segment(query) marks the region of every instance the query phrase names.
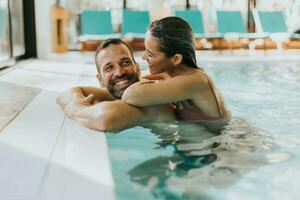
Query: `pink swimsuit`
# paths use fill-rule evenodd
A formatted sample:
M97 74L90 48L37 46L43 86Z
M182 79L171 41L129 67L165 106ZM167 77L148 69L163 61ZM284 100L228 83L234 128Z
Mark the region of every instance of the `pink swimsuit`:
M219 114L219 116L214 117L208 116L202 113L202 112L198 107L180 109L176 110L177 118L186 121L215 121L222 120L229 121L227 120L231 117L224 117L220 108L219 103L211 82L209 78L208 81L208 83L211 90L214 96L215 101L218 108Z
M204 120L211 121L224 119L224 117L219 116L215 117L207 116L203 114L200 110L197 110L197 108L184 108L186 109L178 110L176 112L178 120L179 119L186 121L193 121Z

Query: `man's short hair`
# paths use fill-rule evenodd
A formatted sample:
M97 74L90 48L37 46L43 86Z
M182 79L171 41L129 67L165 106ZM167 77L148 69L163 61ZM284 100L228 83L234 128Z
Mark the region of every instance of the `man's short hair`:
M100 74L100 69L98 65L97 67L97 56L101 50L102 50L108 47L113 44L116 45L120 44L124 44L128 49L129 50L132 57L134 63L136 63L136 61L135 61L133 53L131 49L128 45L127 43L122 40L118 38L111 38L104 40L98 47L95 54L95 61L97 68L98 73Z

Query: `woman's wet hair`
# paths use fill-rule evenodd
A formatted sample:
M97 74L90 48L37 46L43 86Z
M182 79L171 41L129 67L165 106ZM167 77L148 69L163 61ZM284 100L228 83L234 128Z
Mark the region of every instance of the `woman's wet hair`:
M167 57L171 57L177 54L181 54L183 57L182 63L193 68L198 68L196 58L195 46L195 42L193 33L192 29L188 23L181 18L172 16L173 17L168 17L152 22L148 29L153 37L158 38L160 45L158 50L164 53Z

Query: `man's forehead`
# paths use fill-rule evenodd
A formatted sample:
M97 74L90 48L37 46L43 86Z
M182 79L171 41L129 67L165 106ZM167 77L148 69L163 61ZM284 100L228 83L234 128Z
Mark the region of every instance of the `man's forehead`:
M132 57L129 49L123 44L112 44L107 47L101 50L98 55L97 58L98 61L100 65L105 65L106 63L113 62L117 62L122 59L125 58L133 59L132 58Z

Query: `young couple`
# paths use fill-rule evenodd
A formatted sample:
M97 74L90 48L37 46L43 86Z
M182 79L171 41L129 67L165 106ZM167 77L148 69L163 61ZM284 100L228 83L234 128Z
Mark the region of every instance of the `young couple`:
M176 17L167 17L160 20L152 22L146 33L145 44L146 50L142 58L148 62L151 74L141 78L139 67L135 60L132 52L129 48L126 43L119 39L109 39L103 42L96 52L95 59L98 73L97 77L103 88L89 87L75 87L59 95L57 102L61 108L68 117L77 121L86 127L102 131L114 131L141 124L151 122L170 122L176 120L197 122L211 125L215 123L225 125L230 118L230 112L226 106L222 96L215 86L212 80L202 69L197 66L193 32L189 24L180 18Z

